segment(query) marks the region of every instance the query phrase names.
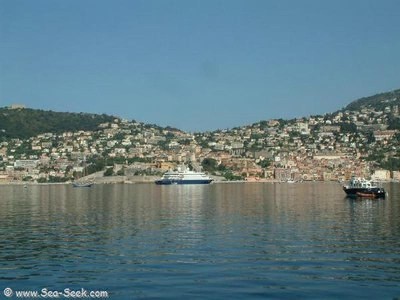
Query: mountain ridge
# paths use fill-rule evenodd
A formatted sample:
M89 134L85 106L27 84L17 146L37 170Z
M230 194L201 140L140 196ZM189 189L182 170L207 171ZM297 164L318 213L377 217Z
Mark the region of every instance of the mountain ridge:
M122 119L121 117L105 114L62 112L57 112L50 110L45 110L20 107L14 108L11 106L0 108L0 138L28 138L40 134L48 132L59 133L67 131L95 131L101 123L111 122L115 119ZM388 104L393 105L400 105L400 89L394 90L360 98L353 101L343 108L331 113L327 112L324 114L335 114L345 110L356 111L360 111L364 108L373 108L377 110L383 110ZM184 130L177 129L170 126L163 127L155 124L146 124L144 125L184 132ZM251 126L244 124L239 127ZM267 121L262 119L259 123ZM213 130L212 132L219 130Z
M50 110L46 110L27 108L19 106L15 108L12 106L0 108L0 138L27 138L47 132L60 133L68 131L90 130L94 130L102 123L109 122L118 117L104 114L79 113L63 112L55 112Z
M349 104L341 111L348 110L355 111L360 110L364 108L374 108L377 110L382 110L383 106L389 104L387 103L400 105L400 89L390 91L386 92L378 93L374 95L360 98L353 101Z

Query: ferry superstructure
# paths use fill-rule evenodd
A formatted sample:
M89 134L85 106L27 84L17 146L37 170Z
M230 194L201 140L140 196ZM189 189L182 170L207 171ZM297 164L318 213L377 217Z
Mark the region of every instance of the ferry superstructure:
M156 184L160 185L183 184L209 184L214 180L203 172L198 172L192 171L184 167L179 167L178 170L170 171L166 172L161 178L155 181Z

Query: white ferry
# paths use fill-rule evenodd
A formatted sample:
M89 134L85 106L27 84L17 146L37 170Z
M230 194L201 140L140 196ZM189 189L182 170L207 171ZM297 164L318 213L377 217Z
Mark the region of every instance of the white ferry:
M164 174L161 178L155 181L156 184L160 185L183 184L209 184L214 180L204 173L192 171L183 166L178 168L178 170L174 171L169 171Z

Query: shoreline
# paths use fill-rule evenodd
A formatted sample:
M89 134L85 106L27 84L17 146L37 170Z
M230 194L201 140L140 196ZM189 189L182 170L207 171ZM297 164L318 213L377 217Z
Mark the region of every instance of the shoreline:
M253 181L239 180L235 181L219 180L215 180L210 184L244 184L242 183L251 184L281 184L294 185L312 183L333 183L342 184L338 181L333 180L329 181L312 181L290 182L284 182L276 180L261 180ZM94 185L124 184L152 184L156 179L145 178L133 180L131 179L127 179L121 180L121 178L112 178L102 177L105 179L99 180L97 178L93 181ZM13 181L5 181L0 183L0 187L9 185L22 186L28 186L61 185L72 185L73 182L69 181L65 182L49 182L41 183L35 182ZM400 181L392 180L388 180L386 181L378 181L384 184L393 183L400 183Z

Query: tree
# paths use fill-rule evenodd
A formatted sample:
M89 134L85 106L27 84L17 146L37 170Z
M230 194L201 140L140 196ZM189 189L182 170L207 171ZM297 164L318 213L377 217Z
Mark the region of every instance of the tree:
M123 168L119 170L116 174L116 175L120 176L124 176L125 174L125 168Z
M385 161L381 163L381 167L388 170L393 171L399 171L400 169L400 158L390 157Z
M49 111L30 109L16 109L12 110L5 108L0 108L0 136L4 136L7 138L27 138L46 132L52 132L59 133L69 131L79 131L77 130L93 131L97 130L99 124L113 121L114 117L112 116L83 113L70 113Z
M239 180L243 180L243 177L239 175L234 175L231 170L230 170L225 173L224 174L225 179L229 181Z
M391 115L388 116L388 129L391 130L399 130L400 128L400 119L396 117L391 114Z
M205 158L202 162L201 164L204 170L208 172L215 172L218 166L218 162L215 159L211 158Z
M268 168L271 164L271 160L267 159L263 159L265 160L261 160L258 164L259 165L263 168Z
M105 172L104 171L104 176L112 176L113 174L113 168L107 168Z
M342 133L356 133L357 131L357 126L353 123L341 123L340 125L340 129Z

